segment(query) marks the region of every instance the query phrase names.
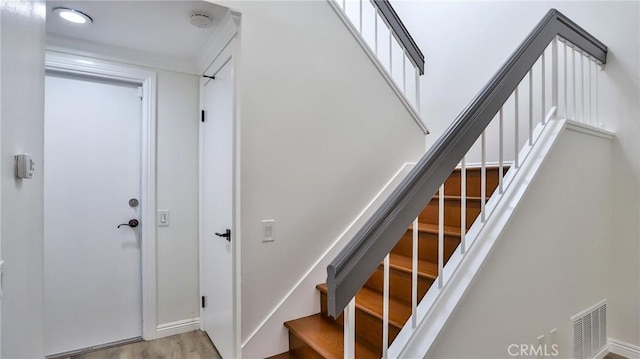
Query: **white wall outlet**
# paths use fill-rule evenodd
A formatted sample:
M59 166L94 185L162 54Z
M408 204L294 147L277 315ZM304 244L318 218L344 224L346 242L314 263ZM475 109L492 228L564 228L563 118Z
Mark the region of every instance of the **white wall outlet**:
M157 220L158 226L169 226L170 224L170 214L169 210L159 210L158 213L158 222Z
M275 239L275 220L262 220L262 229L263 231L262 242L273 242Z

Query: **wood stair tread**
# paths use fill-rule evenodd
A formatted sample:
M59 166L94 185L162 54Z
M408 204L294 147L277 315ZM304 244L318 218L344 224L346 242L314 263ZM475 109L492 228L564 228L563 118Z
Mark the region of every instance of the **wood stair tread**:
M328 289L326 284L320 284L315 287L321 292L321 313L307 317L294 320L284 323L289 331L290 351L272 357L278 359L305 357L342 358L344 336L342 326L342 315L336 321L327 316ZM482 171L480 167L467 166L466 187L462 180L461 169L456 167L446 181L443 195L445 210L443 233L445 261L448 260L460 242L461 230L467 231L477 218L481 207ZM389 255L390 275L389 324L390 339L395 337L411 316L411 295L413 263L411 254L413 250L412 241L413 226L410 226ZM359 323L356 327L356 358L380 358L381 350L379 346L383 317L383 302L382 283L383 272L379 266L361 290L355 296L356 316ZM438 191L426 204L417 219L420 244L418 251L419 257L417 269L418 283L418 294L421 298L438 276L438 265L434 262L438 252L438 206L440 195ZM486 165L486 201L497 190L499 181L499 166ZM466 212L462 210L462 192L466 193ZM464 215L465 221L464 228L459 227ZM511 166L505 165L503 171L507 172Z
M427 223L419 222L418 225L418 231L422 233L438 234L439 228L438 224ZM459 226L448 226L444 225L444 234L450 236L461 236L461 231ZM413 230L413 224L407 229L409 230Z
M383 298L382 293L363 286L356 295L356 308L368 314L381 320L383 319ZM411 316L411 307L407 302L398 300L391 297L389 299L389 324L399 329L403 327L406 321ZM325 282L316 286L317 289L325 293L329 290Z
M391 268L411 274L413 265L412 258L398 254L390 253L389 258L390 268ZM438 267L436 263L420 260L418 260L418 276L424 278L433 280L437 278Z
M457 195L446 195L444 196L445 200L461 200L462 197ZM467 201L467 202L472 201L480 201L481 199L481 197L471 196L465 196ZM437 192L432 198L432 200L437 200L439 199L439 195Z
M285 322L285 326L297 337L323 357L341 359L343 358L344 340L343 329L322 318L321 314L316 314L310 316ZM360 341L356 340L355 349L357 358L374 358L379 359L380 355Z
M480 172L482 167L477 165L467 165L466 167L466 171L469 172ZM487 171L495 171L499 170L499 165L487 164L485 167ZM512 166L509 164L504 163L506 164L503 164L503 170L506 174L506 171ZM461 171L461 167L455 167L455 168L452 173L459 172Z
M288 351L280 354L279 354L266 358L267 359L295 359L295 356L291 353Z

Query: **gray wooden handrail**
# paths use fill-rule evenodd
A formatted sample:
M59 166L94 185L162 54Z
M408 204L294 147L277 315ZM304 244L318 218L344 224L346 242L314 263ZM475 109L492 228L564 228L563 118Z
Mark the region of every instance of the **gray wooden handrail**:
M394 33L400 44L405 50L412 62L418 68L420 76L424 74L425 61L424 56L405 26L393 8L388 0L371 0L375 7L376 6L393 33Z
M603 64L606 63L607 47L586 31L555 9L551 9L537 25L506 62L473 100L436 142L401 183L347 245L329 265L327 269L328 301L328 313L331 317L336 318L366 282L384 258L390 252L413 221L419 214L476 141L546 48L556 36L560 36Z

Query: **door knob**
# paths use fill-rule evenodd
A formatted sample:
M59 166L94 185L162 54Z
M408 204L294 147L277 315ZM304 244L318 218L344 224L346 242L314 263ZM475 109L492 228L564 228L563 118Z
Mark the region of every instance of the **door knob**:
M215 235L221 237L225 238L228 241L232 240L231 239L231 230L229 229L225 229L227 230L223 233L217 233L216 231Z
M134 228L138 226L139 225L139 221L136 219L130 219L128 223L124 223L117 226L117 228L120 228L122 226L128 226L132 228Z

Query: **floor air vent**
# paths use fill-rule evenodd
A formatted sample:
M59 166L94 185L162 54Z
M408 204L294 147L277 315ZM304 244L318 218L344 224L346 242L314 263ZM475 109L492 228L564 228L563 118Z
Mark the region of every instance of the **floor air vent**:
M571 318L573 325L573 358L578 359L588 359L592 358L601 351L606 344L606 302L604 301Z

